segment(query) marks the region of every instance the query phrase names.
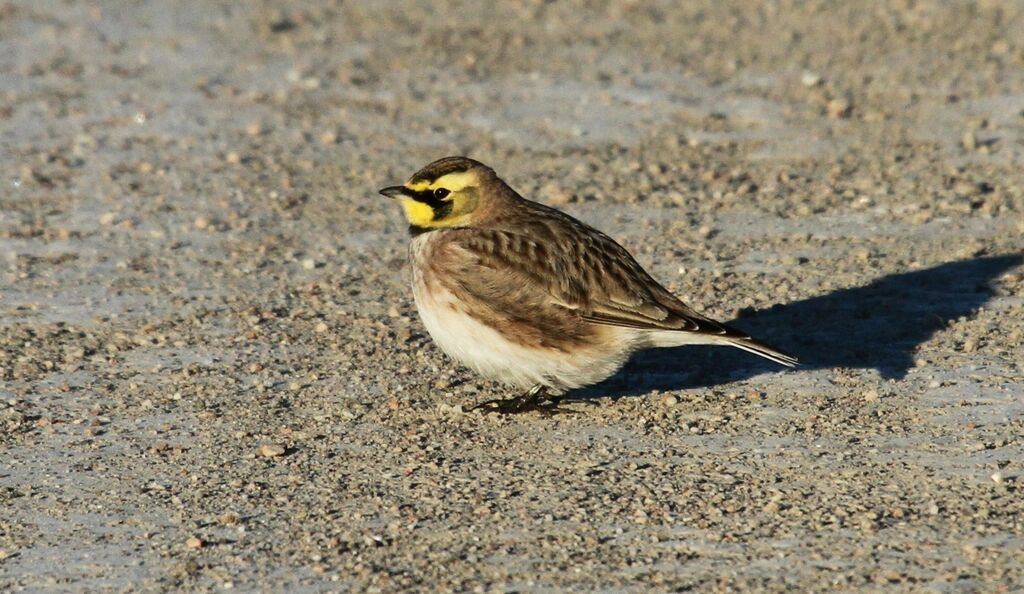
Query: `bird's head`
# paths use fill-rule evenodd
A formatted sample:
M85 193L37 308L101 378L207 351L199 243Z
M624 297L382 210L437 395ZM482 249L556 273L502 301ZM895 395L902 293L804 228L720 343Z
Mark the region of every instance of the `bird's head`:
M380 190L380 194L400 200L412 233L416 234L438 228L472 226L495 189L502 184L491 168L477 161L464 157L445 157L427 165L414 174L404 185L387 187Z

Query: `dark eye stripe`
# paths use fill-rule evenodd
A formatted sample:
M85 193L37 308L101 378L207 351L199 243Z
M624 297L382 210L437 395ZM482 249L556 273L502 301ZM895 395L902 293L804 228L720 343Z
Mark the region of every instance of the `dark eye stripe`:
M452 201L439 198L435 195L434 191L428 190L423 190L409 193L408 196L412 199L430 206L434 213L433 220L442 220L450 214L453 207Z
M420 190L422 191L411 192L407 195L412 199L429 205L435 208L446 202L436 197L433 191L429 190Z

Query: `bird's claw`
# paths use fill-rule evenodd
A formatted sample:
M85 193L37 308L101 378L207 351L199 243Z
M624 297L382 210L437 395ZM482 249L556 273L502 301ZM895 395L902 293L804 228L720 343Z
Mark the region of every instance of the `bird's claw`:
M547 396L543 393L529 393L524 395L506 399L495 399L483 402L470 408L469 411L479 411L485 414L495 413L504 415L519 414L530 412L537 412L546 417L562 414L578 414L578 411L562 407L561 405L566 402L563 398ZM589 404L598 404L595 402L574 400L570 402L577 402Z

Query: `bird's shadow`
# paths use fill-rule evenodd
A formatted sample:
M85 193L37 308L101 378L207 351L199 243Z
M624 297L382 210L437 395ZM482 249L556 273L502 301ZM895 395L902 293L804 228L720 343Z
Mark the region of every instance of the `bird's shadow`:
M986 257L947 263L922 270L885 276L865 286L838 290L818 297L743 313L730 324L798 357L800 362L798 370L833 368L873 368L886 378L902 378L913 365L916 348L952 321L977 309L992 297L990 282L1004 272L1022 264L1024 257L1018 254ZM708 387L747 378L762 373L782 369L776 364L736 349L689 346L640 352L617 374L597 385L572 392L569 397L584 399L610 396L614 398L647 394L651 391Z

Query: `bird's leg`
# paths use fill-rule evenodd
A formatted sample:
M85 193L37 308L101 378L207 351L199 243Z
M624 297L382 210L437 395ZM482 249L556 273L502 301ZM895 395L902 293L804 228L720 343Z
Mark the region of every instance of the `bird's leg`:
M485 413L514 414L536 411L546 415L551 415L563 412L574 412L557 408L561 398L549 395L545 386L541 385L536 385L525 394L511 398L486 401L471 408L470 410L481 410Z

